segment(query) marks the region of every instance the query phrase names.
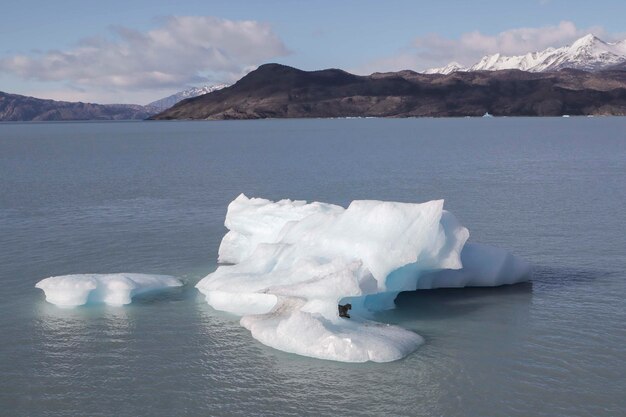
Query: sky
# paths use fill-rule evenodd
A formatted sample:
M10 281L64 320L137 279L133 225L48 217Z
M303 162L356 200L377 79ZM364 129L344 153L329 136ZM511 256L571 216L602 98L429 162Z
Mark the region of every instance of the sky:
M233 82L263 63L276 62L308 70L339 68L358 74L406 69L418 71L455 61L468 65L491 53L518 54L565 45L590 32L608 41L626 38L626 0L573 1L555 0L480 1L328 0L305 1L287 0L246 1L200 0L183 1L147 0L98 0L18 1L0 0L0 91L43 98L72 101L145 104L191 86Z

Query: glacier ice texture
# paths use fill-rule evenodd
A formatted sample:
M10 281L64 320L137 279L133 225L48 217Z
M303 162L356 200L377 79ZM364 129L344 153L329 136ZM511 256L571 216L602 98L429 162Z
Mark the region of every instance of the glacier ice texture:
M229 204L225 224L229 230L222 240L219 250L220 267L195 285L213 308L242 316L240 322L261 343L283 351L324 359L349 362L387 362L403 358L424 342L421 336L404 328L368 320L372 312L393 308L395 299L399 292L443 287L494 286L525 281L530 278L530 267L525 261L497 248L467 242L470 232L449 212L443 209L443 199L419 204L365 200L352 202L347 208L326 203L283 200L275 202L259 198L249 198L242 194ZM351 319L338 317L338 304L352 304Z
M57 276L43 279L34 286L45 291L46 301L61 307L73 307L81 305L102 303L119 306L131 303L133 297L139 294L183 285L180 280L172 276L130 273L117 273L113 274L81 274Z

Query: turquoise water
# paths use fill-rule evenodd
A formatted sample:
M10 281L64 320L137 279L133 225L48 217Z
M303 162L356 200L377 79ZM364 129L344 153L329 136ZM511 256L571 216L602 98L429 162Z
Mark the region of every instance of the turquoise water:
M0 125L0 414L10 416L336 415L593 416L622 416L626 409L626 300L626 118L493 119L321 120L279 120L227 122L42 123ZM445 197L447 207L470 229L472 240L506 248L534 264L533 283L500 288L423 291L400 295L396 310L380 314L380 320L400 324L425 336L426 344L404 360L386 364L344 364L299 357L260 345L238 324L238 318L212 310L192 286L214 268L227 204L241 192L251 196L316 200L346 205L353 199L379 199L416 202ZM183 288L141 297L124 308L100 306L63 310L46 303L34 284L43 278L64 273L140 272L177 275L187 283Z

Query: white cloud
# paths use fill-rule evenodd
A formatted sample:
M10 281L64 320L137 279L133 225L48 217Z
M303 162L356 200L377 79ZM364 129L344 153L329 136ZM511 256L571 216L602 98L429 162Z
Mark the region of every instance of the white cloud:
M504 31L494 35L486 35L478 31L464 33L457 39L448 39L436 34L416 38L408 47L394 55L373 61L356 70L360 73L370 73L376 71L394 71L404 69L422 70L433 67L445 65L453 61L466 65L470 65L476 62L485 55L500 53L507 55L515 55L542 50L548 47L560 47L568 44L588 33L593 33L601 37L610 37L602 27L578 28L573 22L563 21L557 25L534 28L517 28Z
M0 59L0 71L29 80L66 83L76 89L83 88L87 91L113 92L118 91L146 91L154 89L179 88L186 85L218 80L232 82L257 65L276 57L287 55L289 51L269 25L255 21L236 21L204 16L173 16L164 19L161 26L148 32L140 32L122 27L112 28L113 36L108 38L93 38L81 40L74 48L66 50L53 50L33 55L16 55Z

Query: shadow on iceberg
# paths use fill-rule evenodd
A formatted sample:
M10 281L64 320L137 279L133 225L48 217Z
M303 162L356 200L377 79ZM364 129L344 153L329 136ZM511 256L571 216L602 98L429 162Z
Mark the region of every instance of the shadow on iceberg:
M398 295L395 301L395 308L392 312L397 316L394 321L405 318L412 320L416 317L429 320L444 320L469 314L487 307L497 298L512 296L520 296L529 304L531 300L534 285L530 282L523 282L518 284L493 287L442 288L429 290L419 290L403 292ZM385 318L391 315L384 315Z

